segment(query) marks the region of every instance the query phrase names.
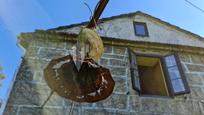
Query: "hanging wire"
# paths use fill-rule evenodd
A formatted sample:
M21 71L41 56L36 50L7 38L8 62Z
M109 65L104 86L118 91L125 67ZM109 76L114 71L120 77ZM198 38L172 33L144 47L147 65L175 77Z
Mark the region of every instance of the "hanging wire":
M42 105L41 106L42 109L50 99L54 92L52 89L49 95Z
M91 21L92 16L93 18L93 13L89 5L85 2L83 3L86 5L90 12L91 13L90 20Z
M94 12L92 11L89 5L85 2L83 3L86 5L90 12L91 13L90 20L90 22L92 18L93 18L95 26L97 26L97 22L96 21L93 17L94 17L94 13L95 13L101 1L98 1L98 2L95 7L94 10Z
M69 112L69 115L72 115L73 110L74 106L74 102L72 100L72 104Z
M204 10L199 7L191 2L187 0L183 0L198 10L204 13Z

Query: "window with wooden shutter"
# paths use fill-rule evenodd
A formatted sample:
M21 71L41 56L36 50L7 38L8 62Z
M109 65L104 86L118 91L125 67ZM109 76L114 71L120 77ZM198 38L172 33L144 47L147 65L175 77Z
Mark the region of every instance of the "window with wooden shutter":
M172 96L181 94L188 93L190 92L189 87L186 80L183 72L181 66L181 64L177 55L176 54L166 55L167 56L156 55L138 54L129 49L130 69L131 76L133 89L134 89L139 92L140 95L149 95L168 96Z
M132 85L133 89L134 89L140 93L141 90L139 77L137 65L137 61L136 56L133 51L132 52L129 48L128 50L129 54L130 66L130 71L131 75Z
M180 62L177 54L171 54L166 56L165 55L164 59L166 67L166 68L170 82L171 83L170 86L172 87L173 95L176 95L181 94L188 93L190 92L189 87L187 83L186 79L184 75L184 73L182 69L181 64Z

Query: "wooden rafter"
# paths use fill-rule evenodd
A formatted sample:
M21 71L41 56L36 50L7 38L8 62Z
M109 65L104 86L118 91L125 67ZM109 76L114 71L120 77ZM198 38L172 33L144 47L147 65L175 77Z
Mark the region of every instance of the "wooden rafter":
M109 1L110 0L100 0L98 6L96 6L96 10L95 10L92 18L90 22L87 27L88 28L92 28L96 27L96 25L101 15Z

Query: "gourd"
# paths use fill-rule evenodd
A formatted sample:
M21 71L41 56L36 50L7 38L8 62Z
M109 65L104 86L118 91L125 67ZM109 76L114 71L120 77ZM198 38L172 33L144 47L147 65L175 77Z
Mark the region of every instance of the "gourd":
M81 47L86 49L87 43L89 47L89 51L87 52L85 52L85 54L88 53L88 56L93 59L96 60L100 59L104 52L104 49L103 42L100 37L95 30L83 27L82 28L79 34L78 38L80 46Z

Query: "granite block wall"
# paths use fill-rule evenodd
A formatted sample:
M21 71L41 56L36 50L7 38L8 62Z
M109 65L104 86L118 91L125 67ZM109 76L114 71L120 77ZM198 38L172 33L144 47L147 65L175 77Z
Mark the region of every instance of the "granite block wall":
M76 103L69 100L63 98L54 93L51 98L42 109L41 106L48 96L51 91L47 85L43 75L43 70L47 65L51 59L61 57L66 55L72 52L71 48L74 44L70 42L65 42L45 41L36 40L35 42L31 42L27 49L20 68L9 99L7 106L5 110L4 115L69 115L71 110L71 115L200 115L204 114L204 55L194 55L186 53L178 52L182 65L184 71L188 81L190 88L191 92L192 93L174 97L176 98L153 96L142 97L134 90L132 88L130 73L129 68L129 60L127 51L125 47L111 46L110 44L109 46L105 45L105 52L101 59L97 62L100 64L110 69L113 77L116 83L113 94L105 100L99 102L93 103ZM166 51L162 51L150 49L135 49L136 52L142 52L158 54L167 54L171 52Z

